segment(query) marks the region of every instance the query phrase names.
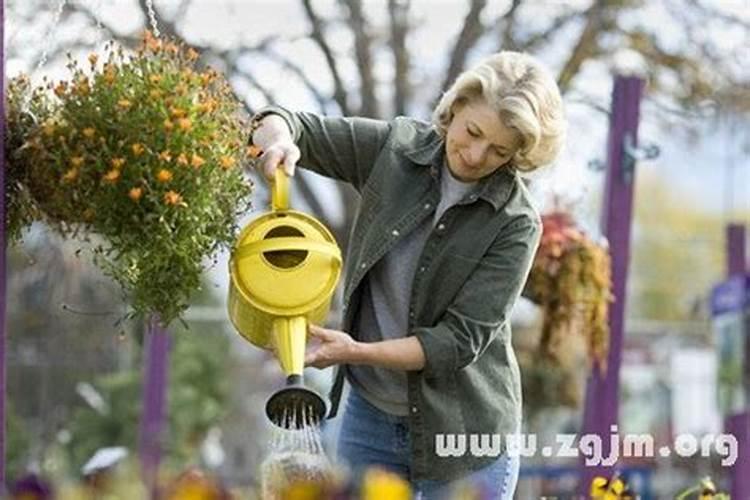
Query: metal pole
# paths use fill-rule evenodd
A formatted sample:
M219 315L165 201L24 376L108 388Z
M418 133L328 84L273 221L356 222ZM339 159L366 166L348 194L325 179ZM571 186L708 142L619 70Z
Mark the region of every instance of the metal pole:
M607 167L602 224L603 233L608 241L611 254L614 301L609 311L610 344L605 374L600 374L599 366L595 366L588 377L582 431L582 435L597 435L601 445L601 455L605 460L587 465L585 454L581 455L579 492L586 496L592 479L598 475L610 477L617 459L608 460L611 450L611 436L617 436L619 386L619 375L622 352L626 288L629 260L635 158L630 154L637 145L637 132L639 120L639 110L644 81L637 77L615 76L612 98L612 110L607 147Z
M726 432L734 436L738 440L737 461L730 467L731 485L731 497L741 499L750 498L750 449L750 408L744 411L730 416L725 420L724 427ZM744 277L747 271L746 256L746 236L744 224L729 224L726 229L727 271L728 277L740 276ZM746 329L745 333L745 343L750 343L749 321L745 317L743 325ZM744 363L750 363L748 353L750 346L746 345ZM740 314L748 314L747 307ZM747 284L745 284L745 292L747 295ZM744 393L748 392L746 387Z
M144 481L150 493L152 499L158 498L158 471L161 458L161 450L164 422L166 415L166 402L170 339L168 332L160 326L157 315L151 315L144 340L144 370L142 394L142 411L140 425L139 447L142 473Z
M0 147L0 190L3 194L0 198L0 318L0 497L5 497L6 471L6 351L6 234L5 230L6 218L5 191L5 164L4 147ZM5 141L5 70L4 47L4 2L0 2L0 65L3 69L3 75L0 79L0 83L3 88L3 98L0 107L0 115L2 115L2 127L0 127L0 138L3 145Z

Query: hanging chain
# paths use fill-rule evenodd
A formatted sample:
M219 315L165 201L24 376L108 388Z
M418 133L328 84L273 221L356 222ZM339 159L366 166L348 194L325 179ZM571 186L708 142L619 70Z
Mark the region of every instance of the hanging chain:
M160 33L157 24L156 16L153 4L153 0L146 0L146 4L148 11L149 20L153 33L155 37L159 37Z
M38 71L46 64L48 56L48 50L51 44L52 37L60 21L61 16L67 1L68 0L60 0L53 18L52 24L46 33L42 41L43 49L42 55L36 69Z

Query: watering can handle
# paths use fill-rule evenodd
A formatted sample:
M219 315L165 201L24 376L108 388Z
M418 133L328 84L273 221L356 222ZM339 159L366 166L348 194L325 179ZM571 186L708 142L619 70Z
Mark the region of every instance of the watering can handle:
M315 252L326 255L333 258L340 263L341 261L341 253L339 248L335 244L318 241L312 241L306 238L296 237L280 237L257 241L243 245L237 248L233 255L233 259L242 259L256 254L275 251L298 250Z
M283 165L278 165L275 171L275 176L272 185L272 208L274 211L285 210L289 209L289 177L284 170Z

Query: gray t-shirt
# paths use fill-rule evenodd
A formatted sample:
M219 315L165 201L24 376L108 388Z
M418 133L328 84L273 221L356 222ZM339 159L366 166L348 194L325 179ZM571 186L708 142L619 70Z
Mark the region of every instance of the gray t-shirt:
M373 342L407 336L409 303L413 280L420 255L430 232L440 219L444 212L475 190L477 182L466 183L455 179L444 163L441 174L441 197L433 218L428 218L411 232L405 235L371 270L362 294L357 328L359 341ZM347 371L347 379L367 401L386 413L403 416L408 414L408 405L406 372L365 365L349 365Z

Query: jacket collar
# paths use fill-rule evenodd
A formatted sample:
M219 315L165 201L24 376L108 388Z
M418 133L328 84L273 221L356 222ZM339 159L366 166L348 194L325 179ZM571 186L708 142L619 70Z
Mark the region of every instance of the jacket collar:
M418 165L430 166L432 175L439 177L444 159L444 140L434 126L418 131L412 145L405 148L404 155ZM505 167L499 169L489 176L480 181L477 194L479 198L483 199L490 203L497 212L509 199L515 185L520 181L516 169L512 167Z

